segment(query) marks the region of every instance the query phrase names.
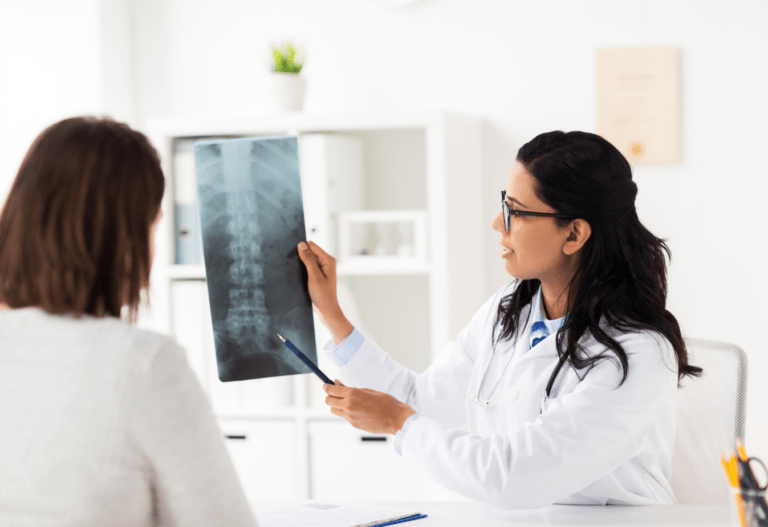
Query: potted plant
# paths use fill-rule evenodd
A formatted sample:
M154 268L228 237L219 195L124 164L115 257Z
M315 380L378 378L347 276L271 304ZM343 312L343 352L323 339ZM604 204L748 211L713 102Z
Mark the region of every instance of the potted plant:
M286 42L279 46L272 46L273 65L272 72L274 97L276 109L284 111L300 111L303 106L304 95L306 90L306 80L299 74L304 64L303 54L290 42Z

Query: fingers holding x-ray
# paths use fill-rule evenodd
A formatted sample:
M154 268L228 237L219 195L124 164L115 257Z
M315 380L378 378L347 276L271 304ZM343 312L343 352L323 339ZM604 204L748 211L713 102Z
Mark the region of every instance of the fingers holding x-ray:
M337 297L336 263L334 258L326 253L318 246L312 242L305 243L301 242L299 246L299 257L307 269L309 294L317 312L323 316L328 316L340 310Z

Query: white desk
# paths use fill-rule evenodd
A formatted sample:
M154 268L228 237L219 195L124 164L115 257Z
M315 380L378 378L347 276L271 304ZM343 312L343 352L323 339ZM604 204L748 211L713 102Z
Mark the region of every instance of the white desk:
M346 504L375 505L417 510L429 516L425 519L404 523L402 527L488 527L511 526L522 527L546 525L614 526L640 526L651 525L665 527L736 527L739 520L733 516L736 507L701 505L641 506L626 507L612 506L607 507L591 506L552 506L537 510L505 511L469 502L351 502L342 500L328 503ZM251 505L255 513L297 506L308 502L297 500L253 500Z

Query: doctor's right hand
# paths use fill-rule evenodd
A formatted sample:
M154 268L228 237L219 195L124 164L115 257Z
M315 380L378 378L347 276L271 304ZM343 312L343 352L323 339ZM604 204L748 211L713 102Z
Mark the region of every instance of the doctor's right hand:
M302 242L298 243L298 253L307 270L308 276L308 289L313 305L313 309L323 323L329 330L337 347L351 333L354 328L344 315L340 307L337 295L336 260L314 242L310 241L306 243Z

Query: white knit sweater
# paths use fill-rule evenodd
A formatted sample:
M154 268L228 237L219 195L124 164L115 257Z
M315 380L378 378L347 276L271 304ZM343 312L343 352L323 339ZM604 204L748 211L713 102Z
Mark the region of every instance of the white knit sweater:
M0 311L0 526L116 526L125 527L155 525L206 526L253 526L255 522L233 468L209 404L180 347L171 338L138 329L115 318L52 316L36 308Z

